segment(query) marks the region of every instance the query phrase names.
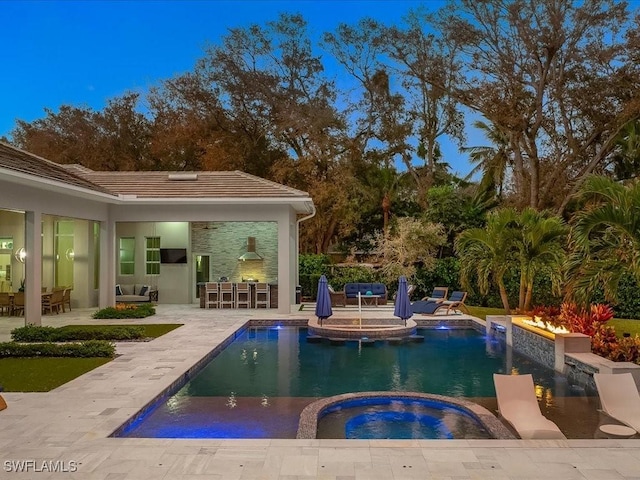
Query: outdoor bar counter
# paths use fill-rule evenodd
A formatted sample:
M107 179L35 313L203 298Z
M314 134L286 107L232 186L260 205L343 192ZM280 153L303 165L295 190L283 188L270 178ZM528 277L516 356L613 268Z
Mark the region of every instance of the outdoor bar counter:
M269 297L270 308L278 308L278 283L269 283L269 289L270 299ZM199 294L200 308L205 308L206 294L206 284L203 282L199 282L197 285L199 290ZM250 288L252 301L252 307L253 309L254 294L255 282L245 282L250 284ZM235 283L234 285L234 291L235 289Z

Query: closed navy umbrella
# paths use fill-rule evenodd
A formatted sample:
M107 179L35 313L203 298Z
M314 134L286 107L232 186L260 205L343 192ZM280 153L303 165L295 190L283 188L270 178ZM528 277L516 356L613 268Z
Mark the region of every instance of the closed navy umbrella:
M321 275L318 284L316 306L315 310L315 314L320 321L321 326L322 324L322 320L326 319L332 315L331 300L328 287L328 283L325 275Z
M404 320L406 327L406 320L412 317L413 313L412 307L409 299L407 281L405 276L400 276L399 281L394 308L394 315Z

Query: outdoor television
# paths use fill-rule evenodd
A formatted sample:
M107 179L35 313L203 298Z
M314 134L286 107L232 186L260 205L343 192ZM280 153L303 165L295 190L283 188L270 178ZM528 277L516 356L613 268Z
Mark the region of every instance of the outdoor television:
M184 248L160 248L160 257L161 263L166 264L187 264L187 250Z

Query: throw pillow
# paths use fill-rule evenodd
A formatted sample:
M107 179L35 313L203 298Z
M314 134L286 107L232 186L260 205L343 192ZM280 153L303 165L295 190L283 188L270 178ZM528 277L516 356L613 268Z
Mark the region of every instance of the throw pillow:
M116 287L116 296L123 295L123 293L120 285L118 284L114 287Z
M149 289L149 286L145 285L143 285L140 290L139 295L142 296L146 296Z

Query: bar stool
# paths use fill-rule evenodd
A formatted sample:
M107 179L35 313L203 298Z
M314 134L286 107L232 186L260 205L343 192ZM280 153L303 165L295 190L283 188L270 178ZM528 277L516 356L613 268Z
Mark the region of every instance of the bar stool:
M270 308L270 304L269 285L266 283L257 283L255 287L255 308L258 308L262 307L266 308Z
M235 295L236 303L236 308L242 308L240 307L249 308L251 303L250 288L250 283L241 282L236 284L236 297Z
M220 308L220 301L219 286L218 282L207 282L205 285L205 308Z
M219 304L220 308L225 308L226 305L231 308L235 308L234 287L233 289L234 284L230 282L220 282L220 288L219 292L220 297Z

